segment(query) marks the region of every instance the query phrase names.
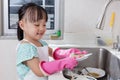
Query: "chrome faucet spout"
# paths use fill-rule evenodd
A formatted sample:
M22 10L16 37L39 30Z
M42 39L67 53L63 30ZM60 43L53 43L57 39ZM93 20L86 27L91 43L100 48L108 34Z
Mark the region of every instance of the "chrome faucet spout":
M107 0L107 1L104 8L102 13L97 23L96 28L101 29L99 30L103 30L104 26L104 20L107 9L109 5L113 0Z

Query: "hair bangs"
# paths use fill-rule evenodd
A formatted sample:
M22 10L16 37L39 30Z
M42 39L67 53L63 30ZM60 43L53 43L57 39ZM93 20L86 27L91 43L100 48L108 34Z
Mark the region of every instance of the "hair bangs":
M32 23L37 22L42 19L46 19L47 22L47 17L45 12L41 9L40 8L40 7L33 6L33 7L28 8L25 15L25 20L31 22Z

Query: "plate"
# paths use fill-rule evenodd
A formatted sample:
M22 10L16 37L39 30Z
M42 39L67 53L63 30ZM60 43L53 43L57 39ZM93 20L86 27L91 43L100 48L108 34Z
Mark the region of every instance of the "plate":
M93 77L85 75L80 75L78 76L73 77L73 79L71 80L98 80Z
M105 71L99 68L86 67L86 69L89 71L89 73L84 69L82 70L82 72L84 75L88 75L96 78L101 78L102 77L105 76ZM90 73L90 74L89 74Z
M91 53L87 53L89 54L86 54L79 58L76 58L77 61L81 61L86 59L91 55L93 54Z

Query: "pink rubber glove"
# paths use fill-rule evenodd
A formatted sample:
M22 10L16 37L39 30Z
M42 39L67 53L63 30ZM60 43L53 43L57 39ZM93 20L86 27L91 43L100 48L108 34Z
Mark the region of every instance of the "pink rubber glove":
M64 68L71 69L72 69L76 66L77 66L78 63L75 58L66 58L62 59L49 62L42 62L40 63L40 67L41 67L43 71L49 75L55 73L64 69Z
M70 57L71 54L86 54L88 52L86 51L80 51L80 50L76 48L72 48L64 50L60 48L56 48L53 53L53 58L57 60L60 59L68 57Z

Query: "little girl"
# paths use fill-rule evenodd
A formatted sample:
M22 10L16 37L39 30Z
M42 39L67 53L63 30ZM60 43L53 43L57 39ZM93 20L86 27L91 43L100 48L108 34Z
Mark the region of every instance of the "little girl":
M78 63L75 58L73 58L67 57L72 53L81 53L78 49L74 49L74 48L66 50L62 50L59 48L52 52L52 49L43 41L41 39L44 34L46 30L46 23L48 19L48 17L47 13L45 9L39 6L34 3L28 3L24 5L19 9L18 14L19 19L17 31L17 36L19 41L20 41L17 47L17 61L16 63L18 75L20 80L48 80L48 76L64 69L64 68L73 69ZM53 61L49 61L49 56L53 57L55 60ZM64 55L61 55L61 53L64 53Z

